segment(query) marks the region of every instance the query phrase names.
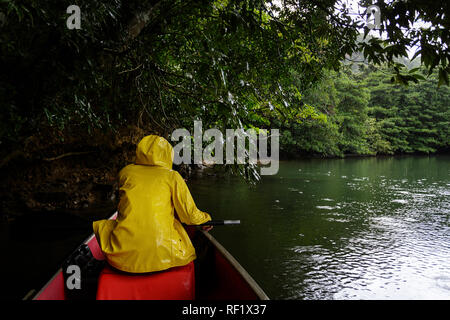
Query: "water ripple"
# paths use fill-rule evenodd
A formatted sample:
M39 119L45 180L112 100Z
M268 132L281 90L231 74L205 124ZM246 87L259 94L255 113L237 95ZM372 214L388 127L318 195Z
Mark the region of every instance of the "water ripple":
M339 202L334 206L319 204L315 205L317 211L326 213L322 219L329 223L340 223L351 224L363 220L367 228L354 234L350 237L327 242L332 246L318 245L298 245L288 249L295 255L283 263L284 275L298 278L298 284L294 281L284 287L290 294L289 298L306 299L450 299L450 231L448 215L450 204L448 184L433 184L424 186L428 179L415 180L403 179L394 182L389 186L388 180L383 184L384 192L377 190L377 186L366 177L354 178L346 185L353 190L370 189L374 192L380 192L378 199L365 202L348 200ZM327 197L323 197L316 201L329 202L337 201ZM358 212L357 216L350 213Z

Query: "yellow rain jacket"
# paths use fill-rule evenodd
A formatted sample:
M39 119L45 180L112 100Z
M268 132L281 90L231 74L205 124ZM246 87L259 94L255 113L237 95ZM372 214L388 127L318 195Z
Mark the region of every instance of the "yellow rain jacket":
M109 264L120 270L135 273L153 272L187 264L196 258L195 250L185 230L178 219L174 215L174 208L181 222L188 224L200 224L211 220L210 215L201 211L197 208L186 184L180 174L172 169L172 164L174 152L172 147L166 139L152 134L142 139L138 145L136 153L136 164L128 165L119 172L120 194L120 201L118 207L118 215L116 220L100 220L93 223L94 232L101 248Z

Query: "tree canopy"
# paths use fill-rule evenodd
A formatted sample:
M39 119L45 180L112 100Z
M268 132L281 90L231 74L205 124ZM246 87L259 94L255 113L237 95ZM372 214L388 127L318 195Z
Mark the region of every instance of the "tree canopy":
M381 10L381 26L363 41L357 41L358 36L370 34L364 22L354 16L345 1L328 0L276 1L246 0L187 1L167 0L139 1L103 0L77 1L81 11L81 30L71 30L66 27L68 1L4 0L0 2L2 16L0 27L0 100L2 104L0 142L6 150L49 126L63 130L89 130L93 128L114 128L134 124L164 135L179 127L192 126L193 119L201 119L209 127L264 127L270 125L270 119L297 121L304 119L323 119L323 113L303 100L306 90L318 86L326 70L339 70L345 57L360 51L370 63L385 65L392 74L391 82L406 83L425 79L420 70L406 70L397 59L408 56L408 48L421 45L417 53L429 76L437 69L438 84L448 84L450 55L448 47L449 5L448 1L374 1ZM349 89L339 100L347 102L336 107L342 111L339 125L345 126L347 134L356 136L360 134L351 124L351 119L364 120L364 112L354 111L350 106L368 100L364 90L352 87L344 80L338 85ZM370 1L361 1L361 6L368 7ZM420 20L422 27L412 27ZM364 10L360 18L366 17ZM349 150L357 147L348 145Z
M323 122L308 120L298 123L278 124L281 129L281 150L290 155L344 156L348 154L373 155L409 154L414 153L428 154L448 150L450 143L450 88L446 86L438 88L436 77L405 86L400 84L392 84L390 80L391 76L388 68L361 65L358 69L347 66L338 72L331 72L325 76L319 85L305 92L304 100L314 105L327 115L327 121ZM427 70L420 70L424 75Z

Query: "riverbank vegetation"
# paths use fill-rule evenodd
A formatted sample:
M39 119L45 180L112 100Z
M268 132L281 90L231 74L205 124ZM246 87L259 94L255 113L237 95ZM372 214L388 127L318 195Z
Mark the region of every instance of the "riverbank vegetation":
M341 157L347 155L382 155L448 152L450 144L450 89L446 86L438 87L436 77L430 77L422 81L405 86L393 83L387 68L378 68L372 65L360 64L358 68L345 67L339 72L329 72L320 84L306 92L304 99L327 117L324 121L305 120L300 123L290 122L284 124L275 120L274 123L282 127L280 145L286 156L306 156L315 155L327 157Z
M3 210L12 203L33 208L82 208L109 198L113 182L118 169L133 159L134 145L146 134L158 134L168 138L173 129L186 127L191 133L194 119L202 120L204 128L282 128L281 146L286 154L317 154L325 156L341 156L347 154L391 154L418 151L428 153L444 149L449 132L443 129L448 121L448 74L450 70L449 33L448 2L398 1L376 1L382 12L379 29L370 31L366 24L367 12L355 16L342 0L289 1L235 0L200 1L155 0L149 1L95 0L78 2L81 14L80 29L69 29L67 8L75 3L66 1L6 0L0 2L0 101L2 108L0 115L0 174L2 181L0 196ZM384 71L376 72L370 67L354 73L343 70L345 58L360 52L366 61ZM421 69L409 69L398 59L407 57L410 48L417 50L415 55L421 62ZM247 176L252 167L234 171ZM360 4L367 9L371 1L362 0ZM414 27L418 20L428 27Z

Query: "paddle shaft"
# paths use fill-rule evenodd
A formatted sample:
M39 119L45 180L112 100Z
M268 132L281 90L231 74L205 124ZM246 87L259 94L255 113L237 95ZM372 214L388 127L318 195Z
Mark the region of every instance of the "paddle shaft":
M192 226L212 226L229 225L236 225L240 224L240 220L212 220L205 223L196 225L189 225ZM184 225L186 225L185 223Z
M199 225L201 226L210 226L227 225L236 225L240 224L240 220L212 220L205 223Z

